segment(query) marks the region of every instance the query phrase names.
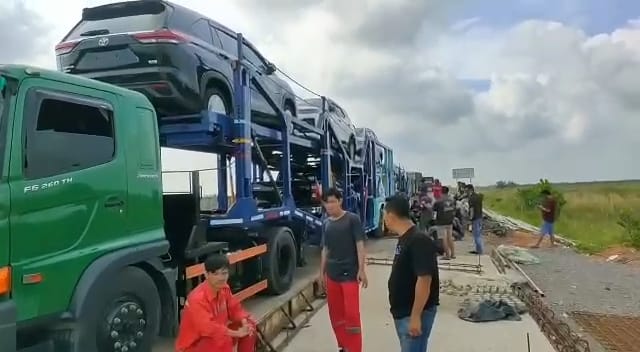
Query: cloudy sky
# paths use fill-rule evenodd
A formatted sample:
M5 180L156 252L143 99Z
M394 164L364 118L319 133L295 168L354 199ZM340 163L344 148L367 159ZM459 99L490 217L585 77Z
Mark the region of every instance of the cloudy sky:
M323 0L176 0L244 34L281 69L315 91L333 98L346 109L356 124L373 128L383 141L394 148L397 161L409 168L450 181L452 168L475 167L478 184L491 184L500 179L528 182L544 177L554 181L571 181L640 178L640 49L640 2L627 0ZM110 2L98 0L5 0L0 3L0 63L19 62L55 68L53 47L78 20L82 8ZM189 169L215 166L214 158L200 156L185 157L165 152L165 169Z

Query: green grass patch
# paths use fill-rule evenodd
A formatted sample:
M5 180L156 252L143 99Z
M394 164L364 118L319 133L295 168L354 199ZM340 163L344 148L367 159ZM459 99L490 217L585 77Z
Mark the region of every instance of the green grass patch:
M571 184L554 184L553 188L562 194L566 202L562 208L559 219L556 224L556 232L567 238L577 242L579 248L587 252L596 252L615 245L629 245L636 244L638 229L634 227L639 222L634 222L640 214L640 181L623 181L621 182L602 182ZM499 189L492 187L481 191L485 196L485 206L504 215L525 221L537 226L542 223L540 211L523 205L518 192L518 188L522 189L531 186L519 186ZM624 216L632 216L630 220Z

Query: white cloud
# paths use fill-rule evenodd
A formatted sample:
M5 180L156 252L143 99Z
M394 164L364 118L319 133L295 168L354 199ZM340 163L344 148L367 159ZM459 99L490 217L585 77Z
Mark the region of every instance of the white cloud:
M475 167L479 183L491 183L499 179L533 181L541 177L563 180L639 177L640 166L630 153L640 148L640 140L635 137L640 126L640 26L636 20L612 32L590 37L579 28L557 22L529 20L508 28L495 28L479 17L455 21L449 16L451 8L462 5L462 1L427 2L419 6L408 0L375 4L371 1L280 1L269 6L262 0L222 0L211 2L182 0L177 2L199 11L243 33L282 69L314 90L333 97L344 106L357 124L374 128L380 138L396 150L396 159L410 168L447 179L453 167ZM63 3L40 0L24 0L24 7L42 17L30 22L26 15L5 19L6 27L12 18L15 24L39 29L37 37L33 31L14 29L9 37L0 30L0 40L3 44L0 61L20 61L54 67L53 46L77 20L83 7L109 2L70 0ZM169 168L199 168L215 166L215 159L203 157L189 159L166 153ZM454 79L491 79L488 92L473 93ZM15 0L0 4L0 16L21 11ZM9 49L7 43L18 43Z

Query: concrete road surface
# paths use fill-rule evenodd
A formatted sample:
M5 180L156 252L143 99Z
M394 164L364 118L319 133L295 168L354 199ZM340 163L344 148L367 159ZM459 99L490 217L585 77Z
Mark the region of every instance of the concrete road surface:
M531 351L542 352L554 352L553 348L531 317L526 314L522 316L522 321L505 321L481 323L472 323L461 320L457 315L460 303L465 298L441 292L441 302L430 341L429 351L444 352L527 352L527 332L531 342ZM387 280L390 270L389 266L368 265L369 288L362 291L361 306L363 326L364 352L391 352L399 350L398 340L389 311L387 293ZM303 328L284 352L314 352L337 351L337 346L329 322L326 305L313 318L307 328ZM481 256L481 262L485 271L481 275L447 270L445 264L441 265L441 281L451 280L456 285L471 285L475 287L487 284L508 287L509 281L505 276L498 273L488 256ZM395 240L384 240L377 243L371 255L390 257L395 244ZM459 255L454 262L474 264L478 261L477 256L467 255ZM458 242L460 249L459 253L467 253L466 244Z

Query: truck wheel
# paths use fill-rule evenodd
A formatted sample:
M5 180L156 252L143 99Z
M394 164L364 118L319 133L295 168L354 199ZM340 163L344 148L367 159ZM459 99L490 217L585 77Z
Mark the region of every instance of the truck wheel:
M57 351L88 352L86 351L109 352L119 351L140 352L151 351L154 342L159 333L161 310L161 304L157 288L151 278L141 269L134 267L126 267L108 280L100 283L100 287L92 291L94 305L77 319L76 329L69 334L54 334L54 343Z
M263 273L268 281L268 287L267 292L274 295L278 295L287 292L292 284L297 261L296 254L296 247L293 234L289 228L283 227L276 227L269 230L266 235L268 252L263 257Z

